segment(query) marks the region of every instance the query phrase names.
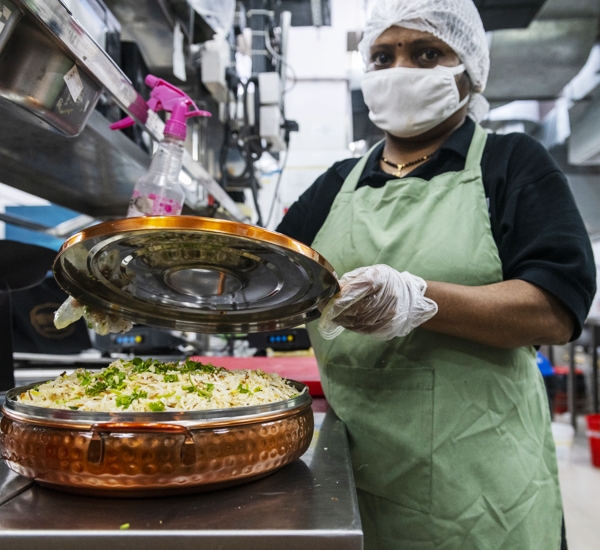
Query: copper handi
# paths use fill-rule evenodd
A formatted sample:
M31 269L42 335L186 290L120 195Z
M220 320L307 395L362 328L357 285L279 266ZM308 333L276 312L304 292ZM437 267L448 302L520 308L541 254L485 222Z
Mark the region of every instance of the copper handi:
M64 491L101 496L121 497L155 496L211 490L253 481L274 472L304 454L312 438L314 426L311 406L312 400L301 383L291 381L301 393L296 397L274 404L221 410L144 413L95 413L41 408L17 402L17 396L31 387L17 388L8 392L0 428L0 453L12 471L33 479L41 485Z

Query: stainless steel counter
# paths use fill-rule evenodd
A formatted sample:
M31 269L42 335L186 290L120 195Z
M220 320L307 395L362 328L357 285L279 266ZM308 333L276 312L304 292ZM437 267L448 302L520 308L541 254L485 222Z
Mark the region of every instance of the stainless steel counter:
M116 550L188 550L202 548L214 550L268 550L273 549L296 550L362 550L362 534L344 424L332 413L315 413L315 436L310 448L303 457L267 478L239 487L198 495L148 499L107 499L69 495L42 488L8 472L3 462L0 466L0 547L15 550L105 550L109 548ZM129 524L128 529L119 529L123 524Z

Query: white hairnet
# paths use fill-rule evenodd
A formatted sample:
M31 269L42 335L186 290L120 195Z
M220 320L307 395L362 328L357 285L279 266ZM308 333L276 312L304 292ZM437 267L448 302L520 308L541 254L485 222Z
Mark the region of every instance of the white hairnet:
M398 26L430 33L449 45L459 57L464 65L472 83L472 96L469 106L471 115L477 121L484 119L490 106L480 93L484 91L489 73L489 49L487 39L481 18L472 0L374 0L363 38L358 46L368 66L371 46L384 31L393 26Z

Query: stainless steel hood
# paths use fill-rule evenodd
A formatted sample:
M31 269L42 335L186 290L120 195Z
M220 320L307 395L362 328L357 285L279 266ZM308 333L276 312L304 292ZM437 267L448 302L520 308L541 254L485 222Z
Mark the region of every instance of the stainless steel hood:
M544 0L473 0L479 11L486 30L491 31L499 29L512 28L526 28L544 3Z
M580 18L595 18L600 17L600 3L596 0L547 0L535 18L539 20L548 20L571 19L575 17Z
M491 61L490 74L485 95L491 103L500 104L518 100L545 100L557 98L562 90L583 67L598 36L598 25L600 18L600 2L596 0L547 0L531 24L525 29L511 29L494 31L491 35L490 57Z
M502 30L493 33L490 51L491 65L488 83L485 94L488 101L501 103L517 100L535 99L539 100L556 99L564 88L578 73L584 65L596 40L598 32L598 19L591 17L535 21L526 29Z
M167 19L163 1L157 0L104 0L108 7L119 21L122 27L121 36L122 40L136 43L150 71L159 75L167 73L172 74L173 58L173 24Z

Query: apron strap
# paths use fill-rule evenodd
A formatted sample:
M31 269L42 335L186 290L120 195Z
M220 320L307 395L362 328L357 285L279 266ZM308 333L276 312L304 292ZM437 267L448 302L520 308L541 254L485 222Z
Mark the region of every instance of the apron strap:
M475 124L475 130L469 149L465 164L465 169L480 169L483 153L487 140L487 133L479 124Z
M378 146L386 140L381 140L374 145L359 161L355 166L348 176L344 182L342 187L339 193L350 193L350 194L354 192L362 174L367 163L371 155Z

